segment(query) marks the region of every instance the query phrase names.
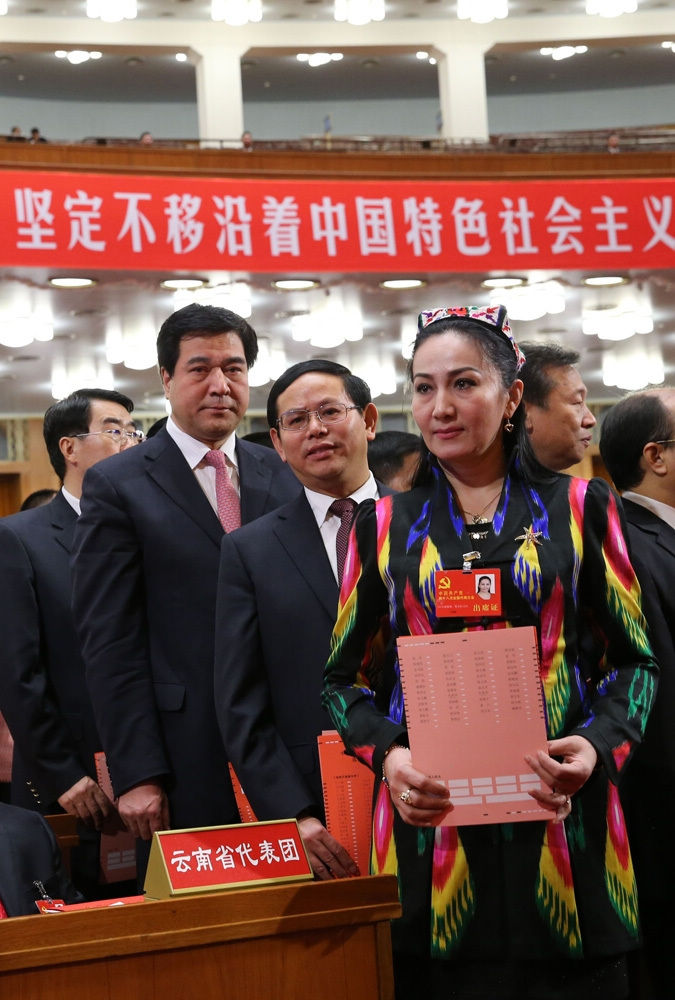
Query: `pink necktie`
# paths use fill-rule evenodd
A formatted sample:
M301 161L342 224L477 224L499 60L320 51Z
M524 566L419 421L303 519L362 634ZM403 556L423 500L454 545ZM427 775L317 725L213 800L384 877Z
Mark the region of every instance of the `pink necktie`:
M217 507L219 519L225 532L230 532L241 526L240 503L238 493L232 482L227 465L226 457L221 450L209 450L204 458L204 462L215 469Z
M336 547L338 578L339 585L342 585L343 570L347 552L349 535L354 518L357 505L352 498L334 500L329 508L329 512L339 517L341 522L336 539Z

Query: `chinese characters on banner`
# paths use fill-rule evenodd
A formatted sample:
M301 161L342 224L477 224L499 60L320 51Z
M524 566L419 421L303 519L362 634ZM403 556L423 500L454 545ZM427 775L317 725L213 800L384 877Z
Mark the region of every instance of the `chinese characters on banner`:
M0 196L0 218L3 234L0 265L119 269L210 268L261 272L310 268L314 271L479 271L514 267L567 269L668 268L675 262L675 178L660 179L490 182L284 181L7 171Z

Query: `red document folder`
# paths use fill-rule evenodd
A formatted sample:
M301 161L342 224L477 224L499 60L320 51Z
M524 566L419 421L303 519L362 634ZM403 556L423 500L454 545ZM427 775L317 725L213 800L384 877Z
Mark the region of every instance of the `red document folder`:
M544 787L525 762L523 757L547 746L543 698L540 680L536 629L529 627L398 638L398 648L412 761L416 769L447 782L454 808L442 821L445 826L551 819L553 815L530 797L527 791Z
M346 754L342 741L336 731L326 731L317 738L324 796L327 830L346 849L357 864L362 875L369 873L372 820L372 803L374 779L373 773L356 759Z
M102 882L107 883L136 879L136 861L135 838L123 825L116 813L112 818L105 820L100 839L100 873ZM111 801L114 801L114 793L104 752L99 752L94 755L95 768L98 784Z

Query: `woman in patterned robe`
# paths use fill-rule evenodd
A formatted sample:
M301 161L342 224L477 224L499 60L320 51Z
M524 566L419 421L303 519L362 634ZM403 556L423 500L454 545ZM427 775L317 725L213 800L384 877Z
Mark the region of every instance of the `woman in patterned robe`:
M628 558L619 502L603 480L586 481L548 472L537 464L527 446L520 407L522 354L513 340L503 306L479 310L471 307L422 313L411 366L414 414L428 451L413 491L362 505L350 542L331 654L326 670L324 701L350 753L372 768L376 776L372 858L372 872L397 874L404 916L392 926L397 997L572 998L627 996L624 954L638 945L637 891L616 783L644 729L655 690L657 669L646 637L638 585ZM549 749L526 760L546 789L532 794L551 815L551 820L458 827L437 825L452 806L446 786L414 769L407 746L405 710L395 643L398 636L535 625ZM501 610L496 618L441 617L436 614L435 571L466 569L466 552L479 550L470 568L501 575Z

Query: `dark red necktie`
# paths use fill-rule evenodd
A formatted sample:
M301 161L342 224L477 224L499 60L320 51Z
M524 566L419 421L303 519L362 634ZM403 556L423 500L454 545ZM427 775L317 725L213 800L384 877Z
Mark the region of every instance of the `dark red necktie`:
M329 512L339 517L341 522L336 539L336 547L338 578L338 583L342 585L343 572L347 551L349 534L353 523L357 506L356 502L350 498L334 500L329 508Z

